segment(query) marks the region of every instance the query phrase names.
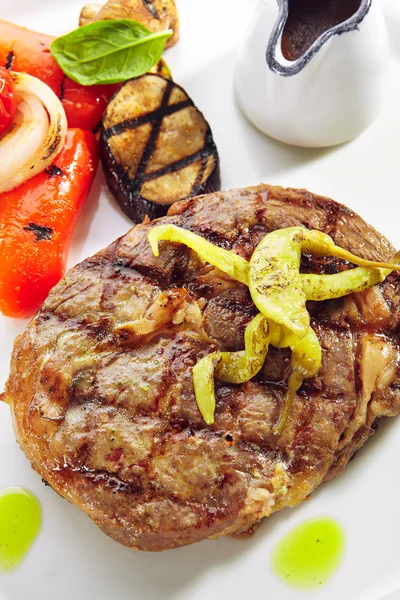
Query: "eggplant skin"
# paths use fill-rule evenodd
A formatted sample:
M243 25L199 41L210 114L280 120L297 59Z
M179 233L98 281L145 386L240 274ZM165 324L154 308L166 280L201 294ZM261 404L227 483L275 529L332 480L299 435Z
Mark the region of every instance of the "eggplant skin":
M105 141L102 134L100 141L100 155L106 182L109 189L122 210L134 223L140 223L147 217L152 220L164 216L167 212L170 205L162 205L150 202L137 194L137 187L124 170L116 161L107 141Z
M221 187L219 158L210 127L204 117L181 87L167 78L149 73L124 83L111 99L102 123L100 141L100 155L108 188L125 214L135 223L142 222L146 217L152 220L166 215L171 205L186 198L219 191Z
M169 209L172 204L158 204L147 200L138 193L136 182L131 180L120 164L117 163L107 141L101 135L100 146L100 155L106 182L110 191L124 213L135 223L141 223L146 217L152 220L166 215ZM219 161L211 176L207 181L206 186L199 188L195 195L201 195L220 191L221 185Z

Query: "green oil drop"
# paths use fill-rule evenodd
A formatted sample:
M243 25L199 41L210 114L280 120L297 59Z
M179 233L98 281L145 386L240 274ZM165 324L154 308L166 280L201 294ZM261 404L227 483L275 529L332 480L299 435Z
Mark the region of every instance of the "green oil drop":
M345 544L345 537L343 529L335 520L327 518L317 518L306 522L297 527L282 539L275 548L272 557L272 563L273 569L277 576L290 586L298 589L309 590L318 588L329 581L339 566L344 552Z
M37 536L41 527L41 509L40 504L36 497L28 491L21 488L13 487L0 491L0 574L5 574L10 572L16 568L24 559Z

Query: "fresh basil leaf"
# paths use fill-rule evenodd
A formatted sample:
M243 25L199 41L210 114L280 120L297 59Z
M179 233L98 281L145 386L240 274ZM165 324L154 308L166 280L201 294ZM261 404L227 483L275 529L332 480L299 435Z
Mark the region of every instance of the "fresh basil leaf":
M150 70L160 59L167 40L172 34L172 30L154 33L136 21L124 19L122 20L108 20L98 21L79 28L55 40L50 47L52 55L65 74L79 84L85 85L117 83L143 74Z

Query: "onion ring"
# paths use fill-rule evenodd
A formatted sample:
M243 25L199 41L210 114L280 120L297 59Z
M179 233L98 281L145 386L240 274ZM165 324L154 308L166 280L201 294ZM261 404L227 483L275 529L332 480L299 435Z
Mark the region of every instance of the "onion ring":
M52 163L64 144L67 127L67 120L61 102L50 88L38 79L27 74L12 72L20 102L17 108L17 115L12 126L8 132L0 141L0 193L12 190L42 171Z

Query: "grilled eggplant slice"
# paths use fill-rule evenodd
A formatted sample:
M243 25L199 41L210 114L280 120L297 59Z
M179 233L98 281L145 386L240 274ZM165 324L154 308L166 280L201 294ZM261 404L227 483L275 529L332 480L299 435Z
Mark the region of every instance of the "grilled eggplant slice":
M154 74L146 74L127 82L115 93L108 106L103 120L100 145L100 153L107 183L112 193L124 212L135 222L140 222L147 216L151 219L165 215L170 205L176 201L199 194L220 190L219 158L210 128L204 117L181 87L167 78Z
M167 48L173 46L179 40L179 18L174 0L108 0L103 6L100 4L88 4L84 6L80 14L79 25L82 26L98 20L117 19L130 19L138 21L152 31L155 32L171 29L173 34L166 43Z

